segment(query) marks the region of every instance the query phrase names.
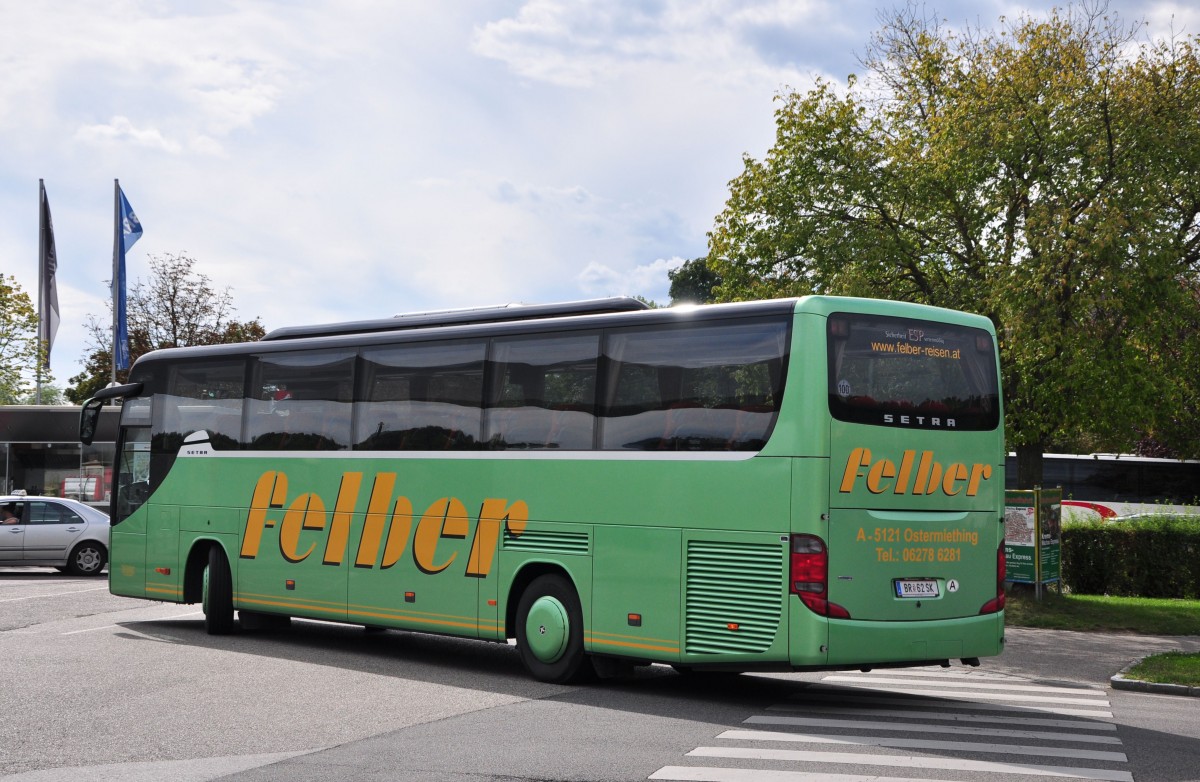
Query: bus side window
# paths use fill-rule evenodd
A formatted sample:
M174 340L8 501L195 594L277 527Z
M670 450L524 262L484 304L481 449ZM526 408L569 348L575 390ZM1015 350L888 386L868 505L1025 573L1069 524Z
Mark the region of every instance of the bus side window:
M595 425L595 401L599 338L598 333L566 334L494 339L492 348L491 367L494 391L487 410L488 447L504 449L558 449L587 450L592 448Z
M608 339L605 353L611 367L604 411L602 445L604 449L690 451L758 450L765 444L778 412L782 391L782 368L786 352L787 326L783 321L702 324L651 330L614 332Z
M245 360L237 359L217 362L211 361L182 363L171 366L167 374L167 398L155 406L153 449L156 454L176 454L186 436L198 431L208 432L210 446L215 450L235 450L240 448L245 377Z
M247 448L255 450L339 450L349 448L351 440L351 421L353 409L353 376L355 357L353 351L322 351L320 352L265 354L257 356L251 386L254 392L247 402L244 439Z
M480 447L485 344L481 339L464 341L402 344L364 350L362 354L363 380L357 404L354 440L356 450L471 450Z

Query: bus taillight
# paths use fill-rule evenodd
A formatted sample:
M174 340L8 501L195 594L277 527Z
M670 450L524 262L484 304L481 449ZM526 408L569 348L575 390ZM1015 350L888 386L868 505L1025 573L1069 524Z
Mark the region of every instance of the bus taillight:
M828 555L824 541L818 536L807 534L796 534L791 536L790 583L790 591L799 596L804 605L817 614L834 618L850 618L848 611L841 606L829 601L827 593L828 577Z
M984 604L980 610L980 614L996 613L1004 609L1005 603L1006 557L1004 539L1001 538L997 554L997 574L996 597Z

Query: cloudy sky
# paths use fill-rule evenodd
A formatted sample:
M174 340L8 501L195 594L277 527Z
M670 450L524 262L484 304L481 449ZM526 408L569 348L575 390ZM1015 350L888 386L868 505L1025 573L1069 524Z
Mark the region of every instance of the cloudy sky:
M118 178L146 231L127 261L129 280L149 278L148 255L187 253L218 288L230 287L240 319L261 318L266 328L384 316L412 310L637 294L667 303L668 270L706 252L706 237L746 154L760 158L773 142L773 98L781 89L806 89L818 76L844 83L891 3L857 0L507 0L431 2L316 0L173 2L169 0L0 0L0 270L37 299L37 179L45 179L56 233L61 324L53 352L52 370L60 387L81 368L89 313L106 320L112 249L113 180ZM1150 35L1200 32L1195 1L1112 0L1109 7L1128 21L1145 19ZM1042 14L1052 1L929 0L923 5L953 25L994 26L1001 15Z

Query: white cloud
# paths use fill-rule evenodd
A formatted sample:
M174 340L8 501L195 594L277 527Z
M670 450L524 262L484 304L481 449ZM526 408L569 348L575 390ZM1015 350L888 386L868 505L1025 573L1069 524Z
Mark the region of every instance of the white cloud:
M168 139L156 128L139 129L126 117L116 116L108 124L83 125L75 132L75 138L85 143L101 145L128 141L137 146L158 149L171 154L178 154L182 149L182 145L175 141Z
M642 295L661 305L669 304L669 282L667 274L683 265L685 259L675 257L667 259L659 259L627 269L615 269L598 262L589 263L577 276L581 289L590 296L601 297L623 295Z
M1193 2L1182 3L1178 2L1149 2L1143 12L1147 25L1147 33L1153 37L1164 39L1174 36L1193 36L1200 35L1200 8Z
M273 110L294 68L307 66L315 47L306 47L306 40L320 36L316 28L295 39L288 39L288 12L266 8L172 11L144 1L122 0L104 4L80 0L50 4L8 4L0 14L0 64L9 65L0 87L0 123L19 127L23 117L35 112L50 125L74 119L80 127L102 133L104 117L138 116L138 125L157 127L163 137L182 137L187 132L219 136L247 126ZM147 141L137 133L119 132L112 135L140 145ZM182 148L167 143L165 148L173 153ZM142 108L137 112L128 111L134 104Z
M784 85L803 89L815 73L843 79L876 25L874 2L821 0L609 2L550 0L508 3L406 4L361 0L188 4L143 0L64 0L52 3L0 3L0 212L0 271L16 274L25 291L37 292L36 186L44 177L54 212L63 318L53 361L60 383L79 371L85 314L104 316L112 249L112 179L119 178L146 230L129 259L130 279L147 278L149 254L189 252L217 287L231 286L240 318L262 317L267 327L388 315L401 311L516 301L536 302L625 293L667 302L668 270L705 252L706 236L746 153L761 158L774 139L772 96ZM943 16L993 22L999 3L951 1ZM1174 6L1126 2L1120 8L1153 8L1156 20Z
M732 1L697 3L686 0L670 0L664 3L612 3L601 0L529 0L511 17L490 22L475 29L473 50L483 56L501 60L523 77L567 87L586 87L658 68L680 66L726 81L756 80L773 70L754 49L754 43L746 34L749 29L771 26L790 29L810 24L822 16L823 3L784 2L755 5Z

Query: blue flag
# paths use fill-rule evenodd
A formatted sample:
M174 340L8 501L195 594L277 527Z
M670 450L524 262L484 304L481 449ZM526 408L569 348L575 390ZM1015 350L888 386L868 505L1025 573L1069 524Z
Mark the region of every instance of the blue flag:
M117 287L114 297L114 322L115 326L114 343L114 352L115 368L121 370L128 369L130 363L126 311L126 254L143 234L142 225L118 184L117 188L120 240L117 244L119 251L119 259L114 283Z
M123 251L128 252L142 235L143 231L140 221L133 210L122 190L118 186L118 192L120 200L120 209L122 228Z

